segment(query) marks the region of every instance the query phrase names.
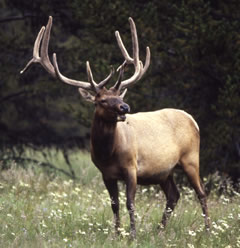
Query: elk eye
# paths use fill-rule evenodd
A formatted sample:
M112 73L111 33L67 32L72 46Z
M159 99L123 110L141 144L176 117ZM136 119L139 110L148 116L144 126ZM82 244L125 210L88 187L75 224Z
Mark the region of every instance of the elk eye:
M106 100L105 99L101 99L100 103L101 102L102 103L106 103Z

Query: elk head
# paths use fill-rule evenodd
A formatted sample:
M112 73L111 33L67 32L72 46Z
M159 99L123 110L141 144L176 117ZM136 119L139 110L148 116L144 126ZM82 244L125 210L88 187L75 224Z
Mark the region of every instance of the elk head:
M101 84L101 83L97 84L92 83L97 87L94 87L94 94L91 94L90 91L85 90L81 88L79 88L79 92L84 99L95 104L95 112L102 118L106 121L116 122L117 121L123 121L126 119L125 114L129 112L130 112L130 107L123 100L124 97L126 93L127 89L125 89L121 94L121 91L116 87L112 87L109 89L103 86L104 87L98 87L102 85ZM124 65L120 67L119 77L118 80L116 84L120 84L119 83L122 79L124 71ZM88 61L87 63L88 73L88 77L90 82L94 82L92 76L90 67Z
M123 121L126 119L125 114L129 112L130 108L123 100L127 90L127 87L141 79L141 78L148 68L150 63L150 50L148 46L146 49L146 59L144 67L142 62L139 58L139 49L137 33L135 24L132 18L129 18L132 38L133 50L133 57L130 57L123 43L118 31L115 32L116 38L120 49L125 60L117 70L119 73L118 79L114 86L107 90L105 86L111 78L114 72L113 68L111 68L111 72L104 80L99 83L96 83L93 78L92 72L88 60L86 63L88 82L74 80L63 76L59 70L55 52L53 55L53 65L51 62L48 55L48 46L50 37L50 33L52 25L52 17L50 16L46 28L42 27L35 41L33 52L33 57L20 73L22 73L33 63L40 63L54 78L58 78L65 83L78 87L81 95L86 100L94 103L96 107L96 113L103 117L104 120L109 121ZM123 80L123 76L125 67L131 64L134 66L135 72L130 78Z

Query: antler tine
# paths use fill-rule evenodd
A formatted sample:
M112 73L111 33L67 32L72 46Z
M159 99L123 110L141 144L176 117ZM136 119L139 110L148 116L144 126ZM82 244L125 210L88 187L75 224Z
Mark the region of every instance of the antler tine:
M134 22L132 18L130 16L129 18L130 26L132 39L133 49L133 58L135 63L137 63L139 60L139 50L138 39L136 27Z
M56 77L56 74L54 68L49 59L48 52L48 47L50 38L50 34L52 25L52 16L49 16L49 19L47 24L46 29L43 36L40 53L41 58L40 61L41 65L54 77Z
M141 71L140 75L138 79L138 80L141 79L142 76L144 75L148 68L150 64L150 56L151 58L150 48L148 47L146 47L146 55L145 64Z
M45 30L45 26L43 26L40 30L34 44L33 55L33 59L37 59L36 60L40 59L39 52L40 48L40 44L42 40Z
M130 26L132 39L133 53L133 58L130 57L123 43L119 33L117 30L115 33L117 41L118 44L123 56L124 56L126 62L123 62L129 64L133 64L135 68L135 71L132 77L121 82L121 84L117 83L116 83L114 87L118 87L119 89L120 90L125 88L136 82L141 78L148 68L150 64L150 51L149 47L147 47L146 52L146 61L144 67L142 61L139 60L139 48L137 32L135 24L132 18L130 16L129 18Z
M24 68L24 69L20 71L20 74L24 73L31 65L32 63L36 63L39 62L40 59L39 54L39 49L40 45L45 29L44 25L39 32L35 41L34 46L33 53L33 57L27 64Z
M133 60L129 55L122 41L121 37L118 30L117 32L116 30L115 34L117 41L119 47L121 51L123 56L124 56L126 62L129 63L133 63Z
M126 59L117 69L117 73L124 65L124 69L126 67L127 63Z
M99 90L98 86L94 80L93 77L89 61L87 61L86 64L88 79L88 80L90 83L95 92L98 92Z
M120 87L122 80L125 68L127 63L126 60L125 60L122 65L117 68L117 71L121 71L119 73L118 79L114 86L112 87L118 90L120 90Z
M98 85L99 88L103 88L109 81L114 73L114 69L112 65L110 68L110 73L105 79L101 81Z

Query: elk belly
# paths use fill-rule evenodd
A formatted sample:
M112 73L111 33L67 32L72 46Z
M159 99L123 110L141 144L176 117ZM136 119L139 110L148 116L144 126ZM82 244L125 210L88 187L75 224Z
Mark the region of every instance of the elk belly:
M143 175L137 177L137 184L144 185L154 184L158 184L163 181L168 177L171 172L171 171L167 170L169 171L163 171L157 174L151 175L145 175L141 176Z
M172 163L163 164L159 164L143 163L139 160L138 159L137 174L137 183L140 184L144 185L153 184L158 184L166 179L172 171L173 169L176 165L178 161L176 160L170 162Z

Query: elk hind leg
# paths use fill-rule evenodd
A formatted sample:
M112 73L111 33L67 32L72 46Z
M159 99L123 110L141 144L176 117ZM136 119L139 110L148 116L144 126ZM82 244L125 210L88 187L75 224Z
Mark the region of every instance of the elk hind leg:
M198 159L194 159L197 157L195 156L191 156L191 153L190 155L186 155L181 159L181 163L185 172L187 175L191 184L195 191L197 195L201 205L205 221L205 225L208 230L210 227L210 223L207 204L207 199L205 191L202 183L201 182L199 174L199 164Z
M169 175L167 179L163 182L160 183L161 187L164 192L167 201L165 210L164 211L161 223L165 228L167 221L168 220L176 205L179 199L180 195L175 183L173 179L173 175Z

